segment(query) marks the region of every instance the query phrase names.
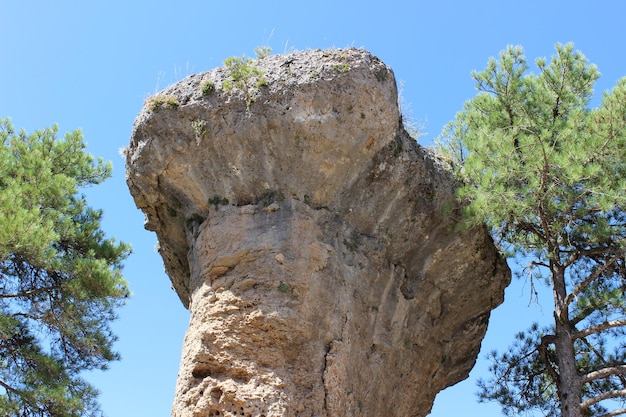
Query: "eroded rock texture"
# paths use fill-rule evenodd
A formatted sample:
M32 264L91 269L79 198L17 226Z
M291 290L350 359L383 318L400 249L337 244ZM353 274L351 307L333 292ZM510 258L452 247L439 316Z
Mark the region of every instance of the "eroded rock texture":
M267 57L256 64L264 71L266 84L257 88L251 78L248 91L223 89L229 73L222 68L187 78L161 92L162 105L149 100L137 119L127 154L127 182L138 206L147 216L146 228L157 233L166 269L179 296L192 315L185 339L173 413L177 417L222 416L424 416L429 412L436 392L467 377L476 359L491 310L501 302L511 274L483 229L461 232L455 223L454 181L436 159L406 134L400 120L395 79L391 70L364 50L306 51Z

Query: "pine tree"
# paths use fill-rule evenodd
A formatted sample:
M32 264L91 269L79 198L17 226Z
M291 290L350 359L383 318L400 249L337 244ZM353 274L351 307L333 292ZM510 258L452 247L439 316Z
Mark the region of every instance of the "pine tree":
M102 212L88 207L85 196L79 193L79 188L100 183L110 176L111 166L87 154L80 130L67 134L63 140L57 139L58 127L42 129L32 134L15 132L8 119L0 121L0 417L41 417L100 416L96 390L80 377L83 370L106 369L108 363L120 357L111 347L116 339L108 324L116 317L115 309L122 304L129 293L126 282L121 274L122 261L130 254L129 245L106 238L100 227Z
M593 86L600 74L572 44L559 45L551 60L537 59L537 74L530 73L521 47L509 47L496 59L491 58L485 71L473 73L479 92L442 132L443 150L451 157L466 185L460 191L460 197L468 203L465 219L468 225L486 222L503 252L523 260L523 272L530 274L533 284L543 280L552 290L554 324L549 328L532 327L519 335L506 353L493 352L492 379L479 381L479 399L499 401L506 415L517 415L536 410L547 416L614 416L626 414L626 348L624 337L626 326L625 288L626 284L626 78L619 80L613 90L605 93L598 108L589 108Z

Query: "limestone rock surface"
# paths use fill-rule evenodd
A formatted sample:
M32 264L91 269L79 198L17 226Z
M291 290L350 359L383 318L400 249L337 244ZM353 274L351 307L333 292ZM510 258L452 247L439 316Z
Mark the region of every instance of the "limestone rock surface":
M476 359L491 310L501 303L511 273L483 228L463 232L456 223L455 181L441 163L428 150L419 146L403 129L397 103L396 83L392 70L365 50L342 50L297 52L263 58L253 64L262 71L234 88L232 74L225 67L189 77L168 88L147 102L136 121L127 155L127 183L138 207L146 214L146 228L157 233L165 267L176 291L192 317L185 337L173 411L175 417L224 416L427 416L438 391L467 377Z

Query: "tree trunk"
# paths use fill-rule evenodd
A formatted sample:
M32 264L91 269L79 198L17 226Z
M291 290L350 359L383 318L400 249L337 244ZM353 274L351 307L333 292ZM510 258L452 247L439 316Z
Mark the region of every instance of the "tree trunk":
M571 331L569 323L563 323L555 316L556 333L555 344L559 374L558 385L558 389L561 412L561 417L582 417L580 406L582 399L582 388L581 379L578 373L573 345L570 337Z
M557 383L561 413L561 417L582 417L581 407L582 397L582 385L581 378L578 372L573 341L571 337L573 329L569 319L569 315L564 302L566 298L567 293L565 281L565 272L564 268L553 263L551 268L552 272L553 288L555 300L555 348L557 357L558 371L559 377Z

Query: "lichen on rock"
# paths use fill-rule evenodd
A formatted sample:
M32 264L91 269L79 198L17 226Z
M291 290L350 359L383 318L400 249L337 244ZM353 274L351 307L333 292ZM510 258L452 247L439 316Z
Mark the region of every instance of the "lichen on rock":
M264 82L243 91L222 88L229 75L224 67L189 77L159 93L180 103L174 108L146 106L137 117L127 155L127 182L138 207L146 214L146 228L156 232L167 272L178 295L192 315L185 339L173 416L425 416L430 410L436 392L465 378L475 362L491 310L501 303L511 275L484 228L463 232L454 219L456 181L428 150L421 147L404 131L398 109L396 84L392 70L365 50L352 49L298 52L261 58L254 64L262 71Z

